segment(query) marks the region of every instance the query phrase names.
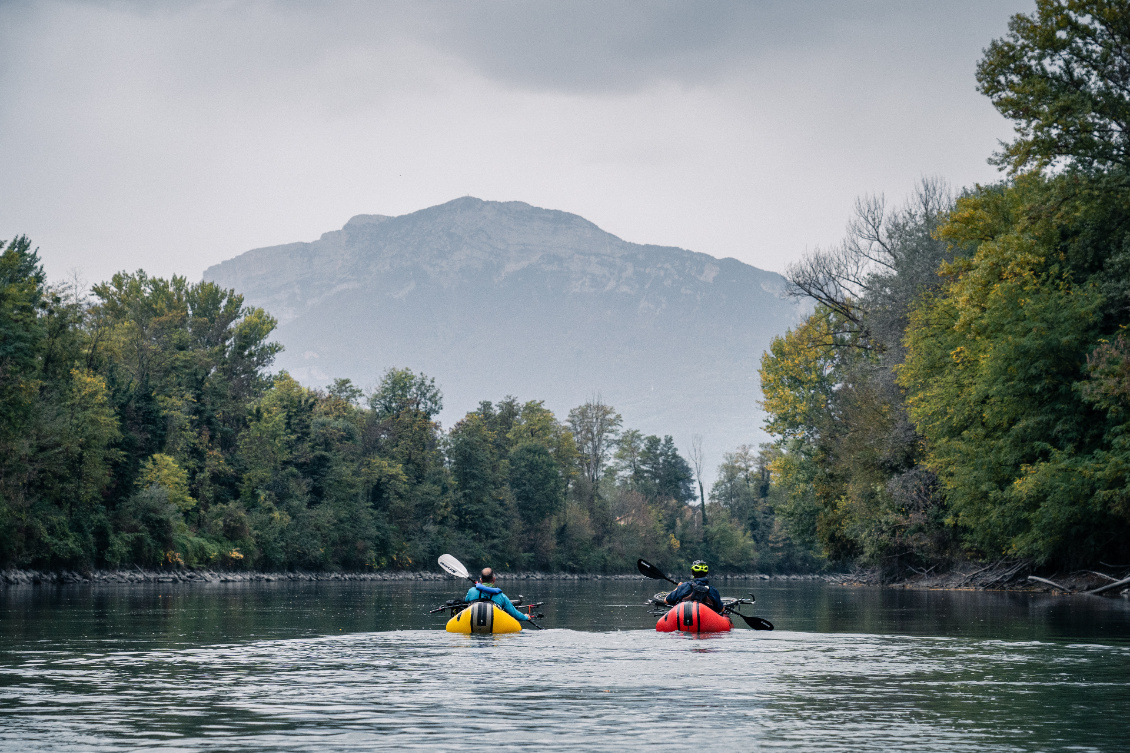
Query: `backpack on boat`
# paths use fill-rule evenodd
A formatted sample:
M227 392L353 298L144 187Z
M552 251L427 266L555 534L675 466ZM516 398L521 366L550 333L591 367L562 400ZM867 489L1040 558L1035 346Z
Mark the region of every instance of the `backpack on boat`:
M691 594L682 601L697 601L717 612L721 610L722 605L715 600L710 594L710 589L709 585L700 583L693 579L689 584L691 588Z

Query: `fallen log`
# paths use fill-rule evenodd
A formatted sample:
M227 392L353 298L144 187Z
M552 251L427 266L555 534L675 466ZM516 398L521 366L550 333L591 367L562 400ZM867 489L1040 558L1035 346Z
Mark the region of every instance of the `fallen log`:
M1126 585L1130 585L1130 577L1084 592L1085 595L1094 595Z
M1071 589L1065 587L1053 581L1043 578L1031 575L1029 575L1027 580L1039 582L1050 585L1062 591L1071 593Z

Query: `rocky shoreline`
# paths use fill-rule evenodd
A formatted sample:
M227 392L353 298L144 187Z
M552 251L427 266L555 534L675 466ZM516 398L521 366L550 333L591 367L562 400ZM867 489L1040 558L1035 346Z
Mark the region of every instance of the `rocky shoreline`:
M933 572L934 568L924 569L908 568L899 575L878 568L854 572L846 575L826 576L824 580L846 586L880 586L921 590L964 590L1056 593L1067 595L1093 595L1130 597L1130 568L1111 568L1114 574L1088 570L1082 570L1036 576L1031 562L1000 560L989 565L981 563L962 563L939 573Z
M407 571L357 572L245 572L202 570L145 570L136 568L116 570L77 571L46 571L15 569L0 570L0 587L19 586L83 584L90 585L113 584L170 583L219 583L383 581L435 581L450 580L451 576L437 572ZM647 580L638 574L586 574L564 573L500 573L503 580L566 581L616 580ZM755 574L751 575L718 575L713 579L722 583L731 580L827 580L833 576L819 575L776 575Z
M930 590L993 590L1074 594L1088 594L1098 591L1100 595L1130 597L1130 582L1123 582L1130 573L1122 569L1114 575L1087 570L1041 577L1032 574L1032 568L1028 563L999 562L989 566L967 563L939 574L911 569L898 578L878 568L837 574L721 574L711 578L717 583L760 581L816 581L845 586L862 586ZM0 588L51 585L100 585L162 583L206 584L221 583L416 581L448 581L451 576L438 572L410 571L344 572L295 571L287 572L247 572L212 570L143 570L137 567L130 569L83 571L44 571L20 569L0 570ZM621 574L589 574L525 572L503 573L499 576L506 581L563 581L648 580L637 573Z

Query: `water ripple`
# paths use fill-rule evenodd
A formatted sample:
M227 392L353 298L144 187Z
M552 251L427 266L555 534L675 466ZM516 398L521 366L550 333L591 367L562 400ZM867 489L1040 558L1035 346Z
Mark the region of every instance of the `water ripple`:
M722 749L854 751L859 750L1102 750L1116 732L1115 723L1073 721L1081 711L1130 707L1130 647L828 634L736 632L707 641L643 631L591 632L548 630L496 637L460 636L434 631L399 631L146 651L29 652L0 670L0 746L30 751L74 747L90 750L322 750L514 748L532 745L599 750L652 747L697 732Z
M656 633L645 609L631 606L651 593L651 583L522 584L550 602L547 624L561 628L495 637L448 635L423 606L450 597L450 583L338 586L273 584L269 587L75 589L0 591L0 750L178 751L411 750L547 747L552 749L637 750L672 744L735 750L862 751L1125 751L1123 715L1110 712L1130 708L1130 609L1120 600L1069 600L1015 595L846 589L799 583L757 587L760 612L779 625L772 634L743 630L706 639Z

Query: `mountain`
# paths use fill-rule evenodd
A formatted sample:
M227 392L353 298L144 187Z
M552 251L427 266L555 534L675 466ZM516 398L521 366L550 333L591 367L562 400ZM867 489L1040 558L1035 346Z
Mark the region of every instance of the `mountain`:
M622 413L626 427L673 436L686 449L693 434L701 434L711 468L737 444L765 441L760 427L758 364L772 337L799 321L801 306L783 296L784 278L730 258L722 259L677 248L629 243L578 216L515 202L493 202L467 197L402 216L359 215L321 239L252 250L206 270L204 277L243 293L248 303L265 308L280 320L276 338L287 348L276 363L307 385L325 385L334 377L349 377L362 387L373 387L386 368L406 366L434 377L444 393L443 423L449 425L483 401L515 394L520 400L541 399L563 419L568 411L596 393Z

